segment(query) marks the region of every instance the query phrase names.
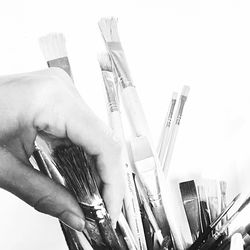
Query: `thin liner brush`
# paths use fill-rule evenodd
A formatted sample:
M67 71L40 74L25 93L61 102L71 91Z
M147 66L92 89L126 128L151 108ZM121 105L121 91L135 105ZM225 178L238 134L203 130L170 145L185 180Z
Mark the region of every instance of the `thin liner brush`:
M169 140L169 134L172 118L174 113L174 109L176 104L177 96L178 94L175 92L173 92L171 100L167 113L162 130L160 135L159 142L157 150L159 158L159 160L161 164L163 163L164 155L166 151Z
M164 156L163 165L163 169L165 177L166 179L169 170L170 164L172 157L177 135L179 129L180 123L182 117L185 104L190 90L189 86L185 86L187 85L183 86L182 90L178 103L177 109L175 113L174 122L173 120L174 123L171 129L170 134L168 146Z
M65 37L61 34L56 33L52 33L44 37L40 38L40 46L43 53L47 62L49 67L58 67L64 70L72 77L70 66L67 56L67 52L65 44ZM115 249L121 249L121 247L117 237L116 233L112 227L108 214L105 214L106 212L104 206L96 207L86 207L86 208L82 205L83 212L84 214L89 212L95 214L100 210L105 213L101 214L104 218L101 224L97 216L96 220L92 220L87 223L87 225L89 228L89 233L91 236L92 242L96 242L96 248L100 246L101 241L100 236L104 239L102 239L106 244L108 248ZM54 150L59 150L57 146ZM73 148L77 151L79 149ZM67 188L72 188L71 186Z
M130 227L136 240L138 248L142 250L146 250L147 249L143 227L140 212L139 206L136 195L136 190L133 177L132 169L127 151L126 144L120 112L119 101L118 99L117 88L115 81L116 78L114 73L111 59L108 53L104 53L99 55L98 59L102 73L104 83L106 91L110 124L115 134L120 140L122 142L123 150L123 154L124 168L126 175L126 184L127 184L125 196L124 201L126 213Z
M238 194L230 203L220 215L211 223L199 237L190 247L188 250L195 250L199 248L206 240L209 235L215 228L224 216L228 213L240 196L240 194ZM237 212L233 215L234 217L233 219L232 217L229 219L233 220L244 207L248 204L249 200L246 200L238 210L237 209L238 213ZM229 221L222 227L226 226L225 230L226 230L229 224L228 223Z

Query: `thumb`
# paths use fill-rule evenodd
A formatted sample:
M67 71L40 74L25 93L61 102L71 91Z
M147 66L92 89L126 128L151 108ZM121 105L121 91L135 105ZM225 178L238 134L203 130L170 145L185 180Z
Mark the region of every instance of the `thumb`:
M78 204L72 195L61 185L54 182L50 179L31 167L25 164L16 158L6 149L0 148L0 187L12 193L33 207L40 212L56 217L73 229L80 231L83 231L85 227L84 216Z

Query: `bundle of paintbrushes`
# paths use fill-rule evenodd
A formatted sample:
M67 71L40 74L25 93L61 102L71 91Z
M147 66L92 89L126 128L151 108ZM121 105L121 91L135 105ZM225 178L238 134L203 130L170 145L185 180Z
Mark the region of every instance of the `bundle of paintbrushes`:
M45 144L39 137L33 156L40 170L55 181L67 187L77 200L85 216L87 232L79 233L62 224L61 225L69 250L108 249L148 250L221 249L243 249L243 244L248 245L249 239L249 225L229 233L229 227L241 211L249 202L250 198L246 198L237 208L239 200L237 195L227 206L226 199L226 183L222 182L218 185L216 181L211 181L197 184L193 181L181 182L176 189L182 200L178 205L182 220L177 220L175 212L171 206L172 200L167 200L167 182L178 131L189 91L189 86L184 86L179 96L176 92L173 93L161 133L157 149L153 146L144 112L134 85L118 33L117 20L113 18L100 19L99 25L107 50L98 57L105 88L110 125L116 135L120 140L123 146L122 157L126 181L126 187L123 207L116 231L112 226L111 221L99 191L96 180L97 175L94 158L86 154L82 148L69 142L62 141L55 147ZM72 77L70 66L65 45L65 40L62 34L51 34L40 39L40 45L49 67L59 67L63 69ZM133 133L133 138L128 140L125 135L121 114L121 103L124 107Z

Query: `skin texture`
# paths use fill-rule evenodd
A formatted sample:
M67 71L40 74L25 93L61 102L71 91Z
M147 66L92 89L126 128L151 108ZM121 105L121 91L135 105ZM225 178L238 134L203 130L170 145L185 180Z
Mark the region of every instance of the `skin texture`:
M114 225L119 217L124 195L125 184L121 161L121 148L120 143L114 136L111 130L94 115L90 108L86 105L77 91L70 78L65 72L57 68L51 68L45 70L23 74L0 77L0 187L9 191L39 211L56 217L72 228L82 232L84 228L84 216L76 201L66 189L32 168L29 159L34 149L34 141L37 135L41 135L52 142L56 142L57 138L69 140L85 149L87 153L96 156L98 171L103 184L102 195Z

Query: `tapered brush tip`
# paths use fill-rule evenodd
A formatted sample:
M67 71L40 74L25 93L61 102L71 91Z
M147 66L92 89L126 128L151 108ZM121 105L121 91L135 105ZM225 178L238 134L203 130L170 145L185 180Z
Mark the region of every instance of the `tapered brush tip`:
M189 93L190 89L190 87L186 85L184 85L182 89L181 95L184 96L186 96L187 97Z
M98 54L98 59L100 67L102 71L108 71L112 72L113 71L112 68L112 62L111 58L109 54L104 52L105 53L102 53Z
M40 47L44 56L47 62L48 61L49 61L67 56L67 52L65 42L65 38L63 34L61 33L51 33L45 36L41 37L40 37L39 41Z
M117 18L112 17L110 18L101 18L99 22L98 23L100 30L105 41L106 42L118 42L120 41L118 33L117 22Z

